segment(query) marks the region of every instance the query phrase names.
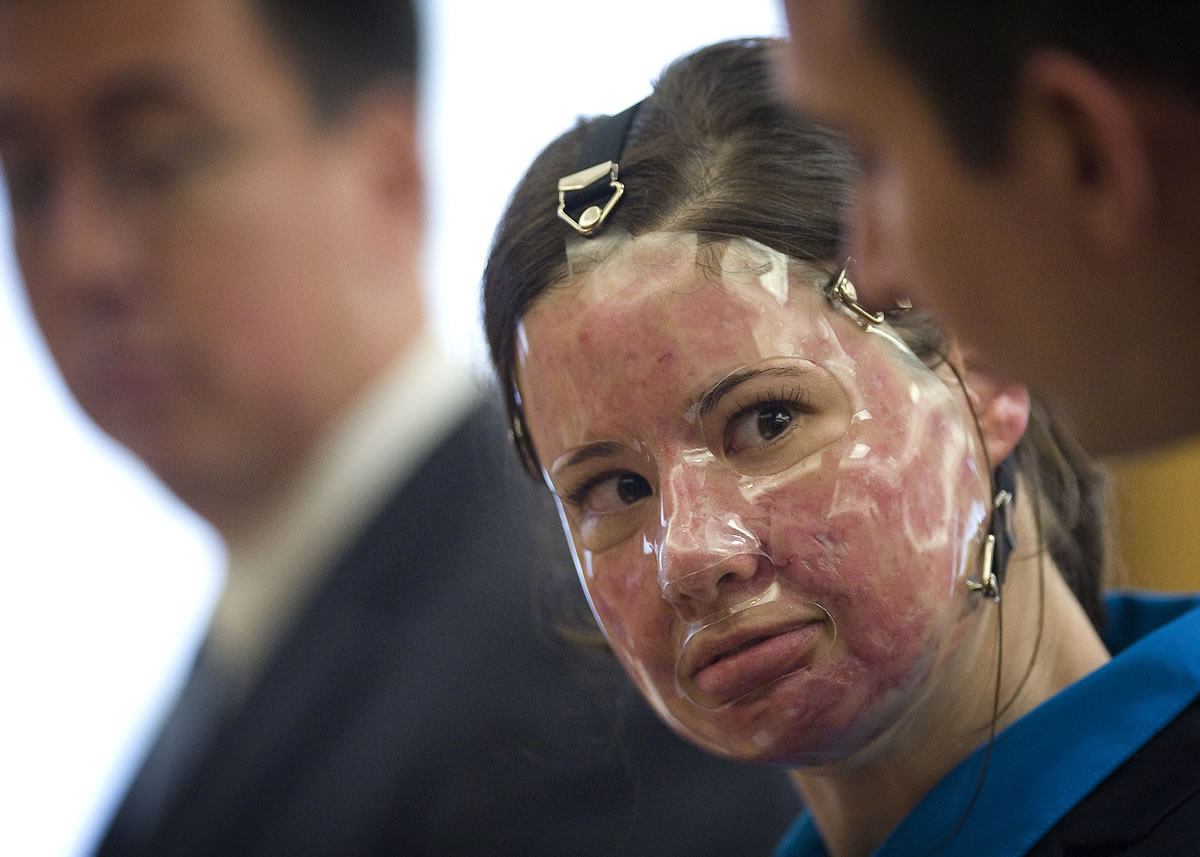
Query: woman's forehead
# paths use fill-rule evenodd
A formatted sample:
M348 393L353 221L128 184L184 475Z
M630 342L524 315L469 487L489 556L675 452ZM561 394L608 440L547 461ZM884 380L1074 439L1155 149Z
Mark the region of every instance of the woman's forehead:
M701 240L698 235L687 233L655 233L634 237L615 231L599 239L573 242L567 248L567 284L582 302L600 304L637 300L653 294L691 294L710 286L734 299L763 301L767 297L779 306L788 302L792 284L815 286L828 277L828 273L810 264L793 260L775 250L750 239Z
M913 384L935 380L886 326L868 331L847 312L831 304L822 288L829 274L812 265L793 260L745 238L706 246L691 236L657 235L620 239L570 254L572 275L541 298L523 320L518 341L518 382L530 428L544 445L565 448L636 422L649 431L651 420L674 420L689 411L713 385L742 367L770 358L797 358L814 363L835 377L856 410L865 406L868 388L889 399Z
M814 350L830 335L823 318L794 305L781 305L755 289L710 282L700 275L642 284L618 294L606 289L602 298L593 289L566 287L537 306L527 317L523 342L529 352L543 346L575 350L577 359L593 365L599 360L635 367L638 357L662 364L683 357L693 360L743 359L777 353L792 353L801 349Z
M569 253L571 275L543 296L525 318L518 357L527 361L531 349L567 347L589 363L629 350L666 361L678 356L739 359L776 354L800 354L821 358L834 340L828 321L829 308L817 286L829 274L809 264L795 262L767 247L745 239L703 245L690 235L657 234L613 241Z

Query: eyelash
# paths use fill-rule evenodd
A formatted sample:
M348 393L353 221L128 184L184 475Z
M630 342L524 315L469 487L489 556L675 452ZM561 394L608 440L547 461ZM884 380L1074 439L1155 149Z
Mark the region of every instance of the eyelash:
M804 388L794 387L781 395L772 389L767 389L757 394L753 400L737 404L736 409L726 420L722 442L723 452L727 455L731 454L731 446L734 435L741 427L744 421L751 418L765 407L773 407L785 409L791 412L793 419L799 415L813 413L808 393ZM754 455L765 452L783 435L769 439L761 446L752 449L742 450L742 454ZM788 429L782 434L790 434L795 427L793 422L789 422Z
M591 476L584 479L563 495L562 499L574 507L578 508L582 507L592 489L602 482L628 472L624 470L609 470Z
M736 403L736 409L726 423L732 424L748 415L752 411L765 405L786 405L802 413L812 413L812 408L808 391L802 388L793 388L781 394L772 389L768 389L756 394L752 400ZM576 508L582 507L590 493L596 486L607 480L630 471L619 469L610 469L585 478L560 496L567 503Z
M800 388L794 388L781 395L770 389L758 393L753 400L745 403L738 402L735 410L727 422L731 423L745 416L755 409L767 404L790 405L800 412L812 413L811 401L807 390Z

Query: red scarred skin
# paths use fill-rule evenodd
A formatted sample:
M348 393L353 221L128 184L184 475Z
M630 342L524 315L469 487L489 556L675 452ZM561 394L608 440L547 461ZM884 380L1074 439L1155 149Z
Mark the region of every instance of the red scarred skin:
M964 398L882 336L871 335L825 305L807 286L794 286L786 307L763 289L742 282L717 286L689 264L621 280L589 274L553 291L526 315L519 383L533 440L560 497L572 488L559 482L555 464L585 443L616 440L632 451L617 463L602 460L588 465L594 473L615 467L641 474L655 488L643 528L610 548L592 553L581 536L583 512L564 501L564 523L575 544L594 609L622 663L648 699L680 734L724 756L797 765L824 765L849 760L924 718L937 729L938 715L972 679L972 665L955 656L973 613L963 582L967 562L975 559L988 489ZM751 479L709 454L694 407L698 397L731 372L776 354L811 359L838 377L855 415L839 438L781 473ZM777 621L782 614L818 624L754 664L775 678L750 693L701 707L689 677L677 675L681 651L691 632L704 637L704 617L738 604L778 583L769 605L750 608L739 621ZM734 522L759 542L752 550L734 551L718 536ZM666 539L667 530L682 520L712 538ZM686 579L689 591L664 592L664 584Z

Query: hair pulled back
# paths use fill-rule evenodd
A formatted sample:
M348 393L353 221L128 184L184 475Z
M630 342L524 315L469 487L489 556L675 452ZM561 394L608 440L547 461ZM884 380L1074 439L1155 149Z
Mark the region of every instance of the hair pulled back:
M702 242L749 237L796 260L834 264L838 256L843 212L854 175L852 160L833 131L797 117L777 95L771 57L783 44L772 39L724 41L687 55L666 68L639 109L620 159L620 176L626 191L603 228L619 228L634 236L655 232L695 232ZM533 305L567 276L565 244L577 234L555 215L558 178L575 172L581 151L598 118L583 119L540 152L514 192L495 235L483 281L484 325L492 358L507 405L515 443L530 469L537 472L538 458L524 423L516 382L516 337L520 320ZM1036 402L1029 426L1015 453L1027 489L1038 499L1043 543L1097 627L1102 621L1100 590L1106 558L1106 482L1103 472ZM921 312L898 314L891 322L924 361L932 365L942 362L948 346L944 334Z

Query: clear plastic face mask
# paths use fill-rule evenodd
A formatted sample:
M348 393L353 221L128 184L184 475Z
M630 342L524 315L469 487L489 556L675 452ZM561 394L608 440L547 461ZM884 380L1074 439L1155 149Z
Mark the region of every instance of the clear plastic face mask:
M569 255L571 274L528 312L519 335L519 384L527 423L571 541L582 583L612 647L646 697L680 734L723 755L800 764L828 759L882 727L921 687L966 613L965 587L986 521L987 476L962 394L920 362L887 325L863 326L846 308L832 305L821 290L830 274L745 239L705 245L692 235L658 234L635 238L608 235L580 245Z

